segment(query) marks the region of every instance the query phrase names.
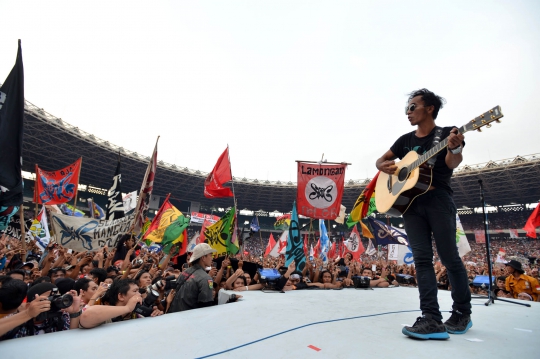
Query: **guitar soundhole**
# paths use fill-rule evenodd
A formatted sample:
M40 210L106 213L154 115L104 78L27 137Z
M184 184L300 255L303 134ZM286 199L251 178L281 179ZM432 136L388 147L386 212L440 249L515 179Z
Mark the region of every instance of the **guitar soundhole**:
M409 173L406 167L404 167L399 171L398 178L398 179L400 182L406 180L408 176Z

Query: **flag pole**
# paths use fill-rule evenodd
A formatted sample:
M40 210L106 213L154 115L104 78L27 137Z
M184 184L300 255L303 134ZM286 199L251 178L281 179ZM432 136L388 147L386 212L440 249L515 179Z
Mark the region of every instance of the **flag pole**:
M21 205L19 209L19 217L21 236L21 240L22 250L24 251L22 261L25 262L26 260L27 253L26 244L26 233L25 229L24 210L24 203L21 203Z
M74 207L72 214L72 216L75 216L77 201L78 193L78 189L80 182L80 174L82 166L82 157L80 157L79 169L78 174L78 181L77 190L75 194Z
M35 167L35 174L34 191L35 212L35 218L37 217L38 203L37 187L38 179L38 166L36 162Z
M233 196L234 203L235 209L235 214L236 216L237 204L235 195L234 184L234 178L232 174L232 164L230 158L229 146L227 143L227 153L230 166L229 165L230 171L231 181Z

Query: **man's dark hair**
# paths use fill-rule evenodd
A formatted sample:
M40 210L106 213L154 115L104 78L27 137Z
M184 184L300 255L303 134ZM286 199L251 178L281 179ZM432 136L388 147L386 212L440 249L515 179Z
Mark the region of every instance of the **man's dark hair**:
M51 278L48 276L37 277L32 283L31 286L33 286L40 283L46 282L51 283Z
M497 279L499 281L506 281L506 276L498 276Z
M53 268L49 270L48 275L50 277L52 277L52 275L60 271L61 271L65 274L64 275L66 274L66 270L64 268L58 267L57 268Z
M115 306L118 302L118 295L121 294L126 295L130 289L131 285L137 285L135 281L131 279L121 279L113 282L106 294L106 298L103 299L111 306Z
M89 274L97 278L98 280L98 284L101 284L107 277L107 273L105 269L99 268L95 268L91 270Z
M74 287L73 289L76 290L79 295L81 294L80 291L83 290L87 291L89 286L89 283L92 282L90 279L86 278L80 278L75 282Z
M2 310L7 311L12 310L17 308L21 305L27 294L28 288L25 282L17 279L12 278L8 276L0 276L0 302L2 305Z
M26 276L26 274L24 270L20 269L15 269L10 271L5 275L10 276L12 274L19 274L23 276L24 279Z
M434 106L433 117L436 120L439 110L443 107L446 102L445 99L435 94L427 89L423 88L412 92L408 95L408 102L415 97L420 96L424 103L424 106L428 107L429 106Z

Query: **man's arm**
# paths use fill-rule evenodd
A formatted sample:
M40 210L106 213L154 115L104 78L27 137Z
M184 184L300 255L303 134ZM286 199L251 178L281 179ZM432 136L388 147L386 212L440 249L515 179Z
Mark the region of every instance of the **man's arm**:
M390 150L387 151L387 152L376 161L376 166L380 171L390 175L393 175L397 169L397 165L396 167L395 162L394 160L398 157Z
M101 324L110 319L130 313L134 310L137 303L142 303L142 298L138 292L131 298L125 306L110 306L102 305L87 307L83 312L80 318L80 325L84 328L93 328Z

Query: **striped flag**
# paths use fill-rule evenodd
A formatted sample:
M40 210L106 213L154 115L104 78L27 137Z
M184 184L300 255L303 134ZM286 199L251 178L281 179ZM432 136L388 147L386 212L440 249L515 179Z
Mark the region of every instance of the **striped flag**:
M157 168L157 148L159 137L158 137L143 180L138 200L136 209L136 213L134 225L134 232L137 233L140 231L144 224L147 214L149 207L149 203L153 188L155 175Z

